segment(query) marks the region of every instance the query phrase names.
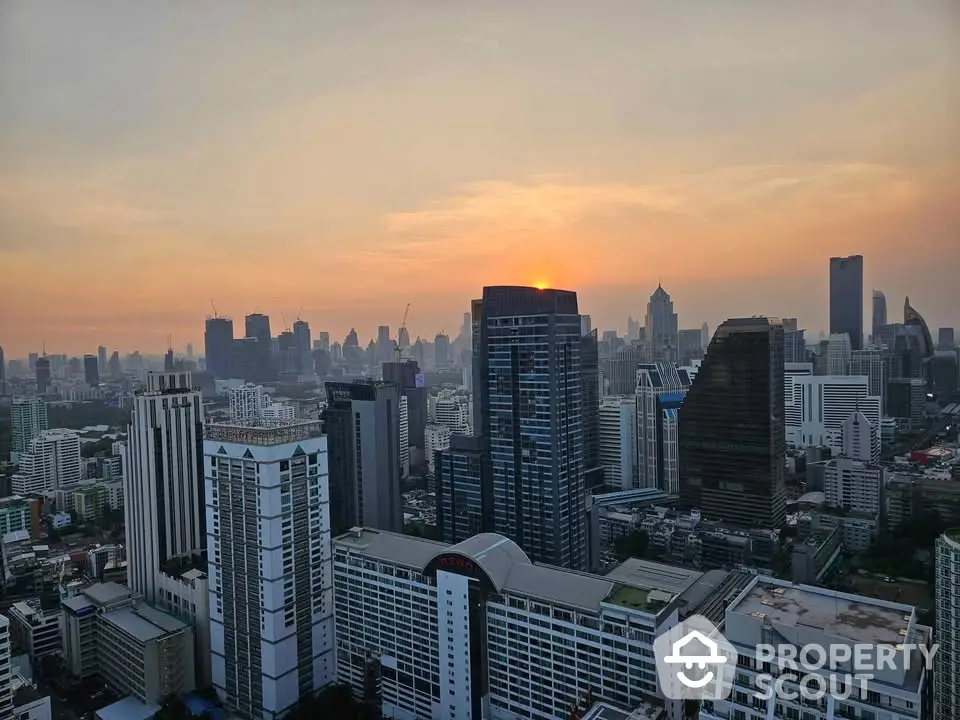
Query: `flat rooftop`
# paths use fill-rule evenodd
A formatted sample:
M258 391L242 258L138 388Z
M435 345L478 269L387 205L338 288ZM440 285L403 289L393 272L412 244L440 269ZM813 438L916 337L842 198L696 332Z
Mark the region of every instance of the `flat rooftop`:
M761 578L736 605L731 605L728 611L750 615L762 612L772 623L796 627L805 627L819 630L831 636L858 643L895 645L909 642L901 631L908 632L913 610L912 606L895 604L869 598L805 586L773 583Z
M698 571L635 558L630 558L608 572L605 576L608 580L650 590L658 590L676 595L685 591L702 577L703 573Z
M651 705L645 705L631 711L624 710L603 702L595 702L581 720L656 720L666 713L663 708Z

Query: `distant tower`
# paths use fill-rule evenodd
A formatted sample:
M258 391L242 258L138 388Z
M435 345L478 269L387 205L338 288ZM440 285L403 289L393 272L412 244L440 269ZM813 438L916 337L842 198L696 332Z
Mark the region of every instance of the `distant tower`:
M50 361L45 355L37 358L35 366L36 379L38 394L45 395L50 386L51 382L51 374Z
M218 379L226 379L230 377L230 361L234 336L233 320L227 318L216 316L205 319L204 347L206 370Z
M945 533L936 541L935 548L936 579L935 590L936 626L939 649L934 658L934 720L954 720L960 717L960 530L955 529Z
M872 343L877 343L878 336L880 328L887 324L887 307L885 294L879 290L873 290L872 295L872 316L871 339Z
M676 362L678 358L678 317L674 310L673 303L670 296L659 284L648 302L645 324L645 336L649 345L651 360L664 360L672 362Z
M204 417L201 393L193 388L190 373L152 373L147 376L147 388L135 395L124 464L124 503L128 568L127 575L128 585L151 603L158 602L158 576L167 562L176 558L199 554L206 547L206 517L203 492L203 429Z
M850 338L852 350L860 350L863 345L863 255L854 255L847 257L830 257L829 296L829 331L831 335L846 333Z
M85 382L92 387L96 387L100 385L99 372L99 365L98 357L94 355L89 354L84 355L83 362Z
M101 374L106 374L107 370L107 351L106 347L102 345L98 347L97 359L98 363L98 372Z

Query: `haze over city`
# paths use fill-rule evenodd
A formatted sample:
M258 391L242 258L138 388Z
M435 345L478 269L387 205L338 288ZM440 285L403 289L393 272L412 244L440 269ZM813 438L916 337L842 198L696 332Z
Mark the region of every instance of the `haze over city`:
M397 327L408 301L410 336L457 332L462 314L485 284L537 284L574 290L596 326L623 328L627 314L640 317L658 280L670 291L685 326L759 313L796 316L810 334L827 329L827 257L863 253L866 287L883 288L895 313L906 294L933 327L957 324L960 211L960 81L956 4L950 0L823 3L710 2L442 3L413 1L291 4L282 11L251 3L0 2L0 323L8 358L41 349L78 354L102 345L153 352L201 341L212 296L220 313L240 318L249 311L303 318L338 339L354 326L365 343L382 323Z

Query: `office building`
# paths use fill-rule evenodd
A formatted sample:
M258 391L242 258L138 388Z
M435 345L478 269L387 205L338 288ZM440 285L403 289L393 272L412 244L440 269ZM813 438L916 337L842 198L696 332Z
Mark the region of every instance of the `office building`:
M569 717L570 703L591 694L628 708L657 700L657 682L652 643L655 636L677 623L677 598L701 578L702 573L632 559L602 577L534 563L513 541L496 534L481 534L454 545L356 527L333 541L338 680L351 686L356 697L380 704L383 716L404 720L427 718L434 720L551 720Z
M313 374L313 362L311 352L311 330L308 322L299 319L293 323L292 329L296 361L295 371L300 375L309 375Z
M800 329L785 331L784 336L784 353L785 363L803 363L808 361L808 353L806 345L805 330Z
M12 532L25 531L31 536L39 537L39 511L38 500L25 498L17 495L0 498L0 538Z
M850 339L851 349L858 350L863 347L863 255L855 255L847 257L830 257L829 296L829 334L847 334Z
M675 495L679 490L679 468L677 464L677 411L691 385L691 380L685 368L677 368L673 363L661 362L640 365L636 374L637 430L637 487L658 488Z
M435 369L439 372L443 372L449 369L451 362L451 349L449 336L443 333L440 333L435 336L434 346L435 360Z
M585 478L585 486L588 490L600 486L605 482L600 462L599 437L599 409L601 394L597 332L591 332L581 336L581 382L584 472Z
M650 297L645 318L645 337L650 350L650 359L677 362L679 341L678 336L678 317L674 310L673 303L669 294L658 283L658 287Z
M534 560L577 569L585 567L585 490L583 452L581 352L581 327L576 292L500 286L484 288L479 343L481 378L476 387L482 416L478 431L485 440L491 463L495 529L521 546Z
M51 383L51 368L50 359L45 356L37 358L35 366L35 373L38 395L45 395L50 387Z
M680 330L678 334L678 357L680 365L688 365L693 361L702 358L703 352L701 329L690 329Z
M426 429L425 438L427 466L428 471L431 475L436 473L436 453L445 450L449 448L451 439L454 435L449 426L441 425L429 424Z
M910 718L926 720L931 677L918 646L922 645L928 649L932 643L932 628L919 623L917 609L913 606L760 576L756 577L728 603L724 616L723 635L735 648L739 657L732 695L726 700L703 701L699 720L726 720L732 718L789 718L809 720L832 720L836 718ZM858 662L874 666L866 683L867 693L852 692L843 700L830 691L820 701L807 701L798 693L797 683L783 677L784 691L767 700L757 699L757 674L770 672L770 668L758 656L758 645L812 646L830 648L841 644L858 646ZM893 647L913 645L909 659L883 663L871 654L861 655L860 646ZM838 670L835 681L838 685L847 671ZM830 670L816 673L829 679ZM808 673L800 671L797 680Z
M830 447L834 455L840 455L843 449L843 425L853 412L859 412L866 416L873 429L872 462L879 462L881 447L880 425L882 414L880 397L870 395L870 379L866 376L833 376L827 375L805 376L792 375L786 377L786 394L792 407L787 414L786 442L793 447L823 446Z
M476 436L452 435L447 438L448 447L435 454L436 513L438 537L441 541L453 544L490 530L493 523L493 501L491 489L484 481L490 474L484 471L487 461L483 453L480 438Z
M826 505L873 517L879 515L882 509L883 468L878 464L879 458L874 455L876 432L873 425L861 411L852 412L843 425L842 454L826 463L824 474L824 492Z
M886 415L895 419L900 427L907 430L924 428L926 419L926 401L927 385L923 379L915 378L890 378L887 384L887 402Z
M422 454L425 450L424 441L425 428L428 422L427 413L427 390L425 386L424 377L416 360L404 358L398 360L382 363L382 381L397 385L401 395L407 398L408 446L414 448ZM423 462L422 457L411 460L415 464Z
M92 387L96 387L100 384L99 373L99 364L97 356L89 354L83 356L84 377L86 384Z
M215 316L206 318L204 338L206 370L218 379L226 379L232 376L230 365L234 335L233 321L229 318Z
M910 305L909 297L906 297L904 303L904 316L903 325L908 331L913 330L919 339L921 356L925 359L933 355L935 348L932 337L926 322L920 313Z
M193 386L190 372L170 373L150 372L147 377L147 388L134 395L132 413L124 459L124 507L129 587L151 603L158 603L157 588L160 574L168 562L200 554L206 547L206 518L203 491L203 463L202 448L204 415L201 392Z
M935 546L935 596L937 638L939 649L935 657L934 708L933 719L938 720L953 720L960 717L960 532L953 530L939 536Z
M48 416L46 403L40 398L14 398L11 405L11 428L12 432L11 445L11 460L16 463L20 454L26 452L29 448L31 441L48 428Z
M60 621L61 615L60 598L41 597L16 602L12 604L7 614L10 624L10 636L14 648L28 655L34 663L44 656L60 653L61 647Z
M849 337L845 332L841 334L832 334L828 339L826 347L825 370L823 374L828 375L840 376L849 374L851 358L852 356L851 341Z
M14 717L14 703L12 685L11 650L10 622L4 615L0 615L0 718L8 719Z
M265 408L270 402L270 398L261 385L255 385L251 383L247 383L241 386L228 389L229 411L231 421L242 423L261 418Z
M77 486L83 478L79 436L73 431L63 429L43 430L39 436L31 441L28 451L20 456L18 472L13 475L11 482L11 488L16 495L51 494L62 488Z
M6 363L2 346L0 346L0 397L7 396L6 371Z
M635 392L637 373L638 368L642 365L649 364L651 353L648 346L639 344L632 344L615 351L612 356L601 363L603 367L607 385L604 394L609 395L629 395Z
M721 521L738 526L757 526L770 529L780 528L785 519L785 447L783 329L776 321L760 317L727 320L718 328L678 413L678 449L681 505L700 509L704 518Z
M401 532L403 528L402 499L400 493L400 394L396 384L377 381L358 382L351 383L326 382L327 406L324 411L323 423L330 450L330 468L329 477L332 526L336 531L360 524Z
M637 417L637 396L605 397L599 408L599 460L603 470L605 485L626 490L634 487L636 461Z
M327 442L317 421L303 421L277 426L207 424L203 444L207 506L211 652L213 686L222 700L243 718L273 720L292 710L300 698L313 694L334 680L334 641Z
M189 626L141 601L140 596L124 586L108 582L92 585L79 593L63 599L61 609L61 637L64 660L68 670L73 676L85 679L97 675L115 692L122 696L133 696L146 705L160 705L169 697L191 692L195 687L193 630Z
M849 374L855 376L867 376L869 383L869 395L880 397L882 410L886 408L886 400L887 384L889 377L889 356L882 348L872 345L861 350L853 351L851 357Z
M955 332L953 327L942 327L938 329L938 334L937 349L944 350L952 351L956 350ZM0 360L2 360L2 355L0 355Z
M885 294L882 291L874 289L872 293L872 310L871 343L877 343L879 330L882 326L887 325L887 306Z

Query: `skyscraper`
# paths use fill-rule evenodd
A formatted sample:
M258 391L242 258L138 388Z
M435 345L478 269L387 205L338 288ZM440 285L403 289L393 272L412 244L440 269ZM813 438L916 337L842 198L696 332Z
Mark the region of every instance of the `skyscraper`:
M937 347L941 350L954 350L956 347L954 327L940 327L938 330L938 338ZM3 371L0 367L0 384L2 384L2 379ZM2 365L2 349L0 349L0 365Z
M435 369L439 372L449 369L451 358L451 352L449 336L443 333L438 333L435 337L434 345L435 359Z
M681 503L686 507L699 508L703 517L745 527L779 528L785 520L785 498L784 476L785 454L783 328L776 321L755 317L727 320L717 330L696 376L678 413L678 442Z
M48 429L48 416L46 403L40 398L35 397L31 398L14 398L11 407L12 440L11 449L11 460L16 463L20 454L28 450L33 439L39 436L42 431Z
M204 336L205 348L206 368L215 378L226 379L230 377L230 362L234 337L233 321L229 318L219 317L210 317L206 319Z
M687 371L668 362L641 364L635 374L637 438L637 487L657 488L672 494L677 494L679 481L677 459L678 409L682 404L691 384Z
M0 397L6 395L6 365L2 346L0 346Z
M83 357L84 376L86 384L92 387L96 387L100 384L99 375L99 362L97 356L88 354Z
M829 334L840 334L845 333L849 336L852 350L862 349L863 343L863 255L855 255L847 257L830 257L829 302Z
M382 377L383 381L397 385L402 396L407 397L407 416L408 440L410 447L415 448L422 454L425 446L425 430L427 423L427 390L423 383L423 376L416 360L410 359L403 359L399 361L392 361L384 363L382 367ZM418 456L414 464L422 464L423 458Z
M107 351L106 347L101 345L98 348L97 356L98 368L99 373L104 374L107 372Z
M35 368L36 379L38 394L45 395L50 386L51 376L50 360L45 355L36 359Z
M301 698L310 696L334 680L335 673L331 549L326 440L317 421L294 421L273 426L208 424L202 445L205 479L206 512L213 522L205 538L208 550L212 668L212 684L222 700L243 717L271 719L287 714Z
M479 344L482 371L476 388L482 414L480 428L491 463L495 530L515 540L534 560L579 570L587 566L585 534L581 355L581 322L575 292L524 287L484 287Z
M268 316L258 313L253 313L245 316L245 337L255 337L259 341L269 345L272 338L270 327L270 320Z
M492 510L493 500L489 485L484 479L489 476L483 469L487 461L482 449L481 438L477 436L451 435L449 448L437 452L435 456L436 510L438 538L444 542L457 543L484 532L488 532L493 525Z
M881 327L887 324L887 307L885 295L882 291L874 289L872 293L872 311L871 342L877 343L878 332Z
M945 533L936 541L935 548L936 581L935 586L936 627L939 649L934 658L934 720L954 720L960 717L960 530L952 530Z
M150 372L147 377L147 388L135 395L124 461L124 501L128 585L151 603L157 603L159 575L168 561L200 554L206 547L206 516L203 492L203 428L204 416L201 393L193 388L190 372L170 373Z
M292 329L296 351L297 361L297 372L301 375L313 374L313 365L311 353L311 332L309 323L303 320L298 320L293 323Z
M604 471L600 461L599 430L599 412L600 402L598 340L595 329L581 337L581 382L583 437L584 452L583 459L586 489L596 488L604 484Z
M328 439L330 456L329 470L331 525L335 533L356 526L364 526L397 532L403 532L403 511L400 490L400 393L396 384L386 382L359 381L352 383L326 382L327 405L323 418L323 430Z
M664 360L676 362L678 350L678 317L674 310L670 295L659 285L651 296L647 308L645 324L645 336L650 348L651 360Z

